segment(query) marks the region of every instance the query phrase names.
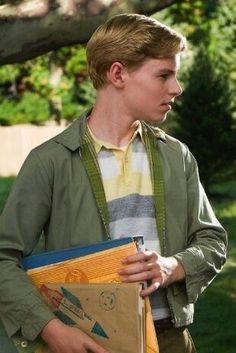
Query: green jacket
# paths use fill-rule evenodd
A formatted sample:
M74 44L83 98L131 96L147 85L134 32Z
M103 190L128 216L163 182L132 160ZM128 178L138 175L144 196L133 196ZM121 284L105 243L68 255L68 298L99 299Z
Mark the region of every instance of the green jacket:
M31 340L37 336L44 326L54 315L42 301L39 294L21 267L21 257L31 254L44 230L46 250L58 249L98 242L109 238L106 203L98 167L91 146L86 136L86 116L84 115L59 135L36 148L27 157L17 178L0 219L0 315L9 336L20 330L25 338ZM186 272L186 282L170 285L167 289L167 297L176 327L186 325L193 321L194 304L200 294L220 270L225 262L226 246L226 233L215 217L199 180L196 162L186 146L175 139L143 123L145 140L150 163L156 210L157 225L162 247L162 254L166 256L174 255L182 264Z

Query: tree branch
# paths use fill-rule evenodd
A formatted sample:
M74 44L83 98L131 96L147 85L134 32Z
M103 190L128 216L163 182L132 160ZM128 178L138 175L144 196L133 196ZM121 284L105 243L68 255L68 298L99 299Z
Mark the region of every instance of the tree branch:
M96 28L108 18L116 14L127 12L132 13L136 12L148 15L152 14L179 1L180 0L166 0L162 1L154 0L84 0L32 0L28 1L23 1L19 4L13 5L8 4L0 6L0 65L6 64L23 62L61 47L82 43L86 43Z

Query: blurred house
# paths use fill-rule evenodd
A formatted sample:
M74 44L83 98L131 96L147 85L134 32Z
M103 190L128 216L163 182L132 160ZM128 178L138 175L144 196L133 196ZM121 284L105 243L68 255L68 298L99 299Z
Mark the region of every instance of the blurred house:
M28 125L15 125L7 127L1 126L0 129L0 177L12 176L17 175L23 162L27 156L30 151L35 147L47 140L58 134L66 128L66 123L63 123L59 126L54 124L44 126Z

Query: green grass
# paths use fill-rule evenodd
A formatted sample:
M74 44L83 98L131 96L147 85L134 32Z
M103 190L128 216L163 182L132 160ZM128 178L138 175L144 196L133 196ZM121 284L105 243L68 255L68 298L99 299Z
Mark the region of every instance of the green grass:
M210 189L211 193L212 193L219 196L219 197L223 195L225 197L227 197L231 199L236 199L236 181L232 180L231 180L226 183L221 184L221 183L213 185Z
M211 190L215 196L211 201L217 216L223 225L227 230L229 235L228 258L226 263L221 273L212 283L202 295L196 305L196 310L194 324L190 326L190 331L193 337L199 353L235 353L235 341L234 341L236 322L236 237L235 233L236 225L236 182L231 182L221 185L215 185ZM0 178L0 214L13 182L15 178ZM4 330L0 324L0 353L17 353L11 343L6 337Z
M199 353L235 353L235 338L236 316L236 238L235 234L236 224L236 201L232 199L232 194L229 200L225 199L218 201L211 200L217 216L228 232L229 240L227 261L222 271L202 295L196 305L196 310L194 324L190 326L190 330L195 342ZM234 184L234 194L236 189Z

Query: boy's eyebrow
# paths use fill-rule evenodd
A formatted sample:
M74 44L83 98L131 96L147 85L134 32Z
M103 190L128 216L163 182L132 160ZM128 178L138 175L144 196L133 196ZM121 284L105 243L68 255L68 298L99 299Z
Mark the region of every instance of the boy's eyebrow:
M157 72L161 74L175 74L179 71L176 69L177 70L165 69L157 69Z

